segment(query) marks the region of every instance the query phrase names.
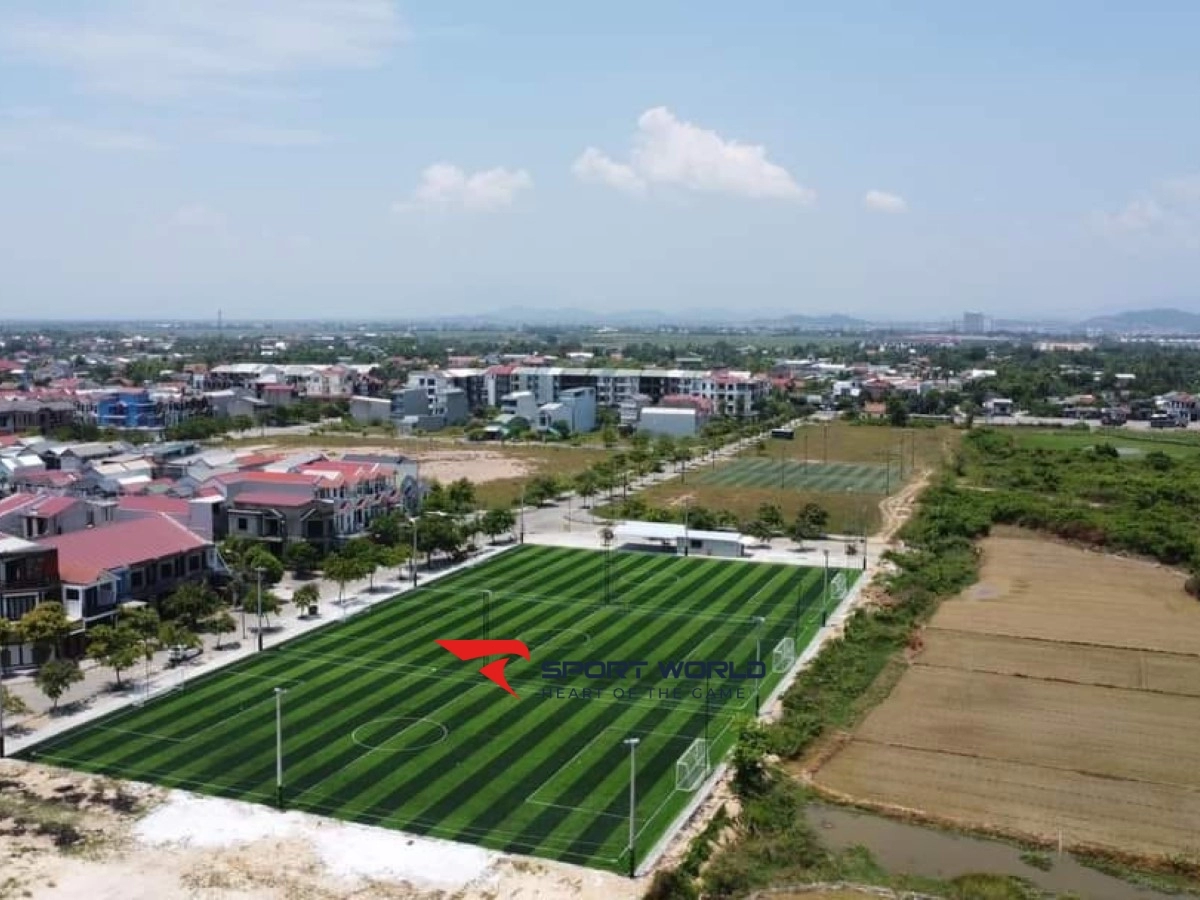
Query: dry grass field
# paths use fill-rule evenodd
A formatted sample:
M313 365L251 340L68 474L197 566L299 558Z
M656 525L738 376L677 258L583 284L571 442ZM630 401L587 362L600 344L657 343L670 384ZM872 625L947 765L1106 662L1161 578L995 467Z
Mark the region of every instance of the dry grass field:
M917 469L924 468L941 459L945 442L958 439L958 433L947 427L926 427L907 429L835 421L830 423L816 422L797 428L793 440L771 440L767 442L768 455L775 459L781 454L790 459L824 462L884 463L890 451L892 467L896 467L902 454L905 474L914 462ZM748 450L745 455L755 455L755 450Z
M815 772L815 782L831 794L957 823L1056 840L1060 832L1067 845L1102 847L1151 856L1200 855L1200 605L1182 591L1182 576L1161 566L1088 552L1045 539L1011 532L985 539L980 581L962 595L944 603L924 633L923 646L886 701L868 715L847 743Z

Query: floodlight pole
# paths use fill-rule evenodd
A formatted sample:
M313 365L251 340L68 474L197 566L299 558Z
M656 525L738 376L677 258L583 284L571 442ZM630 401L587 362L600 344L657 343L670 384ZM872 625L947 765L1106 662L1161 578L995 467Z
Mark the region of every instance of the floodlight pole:
M483 594L485 598L484 617L484 638L490 637L490 613L493 596L493 590L489 589L484 589Z
M262 575L265 568L256 566L255 570L257 578L257 602L258 606L257 613L258 617L257 628L257 639L258 651L263 651L262 602Z
M4 707L6 698L6 694L0 685L0 759L5 758L5 736L4 713Z
M525 541L525 494L526 486L523 480L521 488L520 508L519 512L520 520L520 537L519 541L522 545Z
M823 576L824 582L824 590L822 606L822 627L827 626L828 616L829 592L829 550L823 550L824 558L824 572Z
M761 666L761 628L765 621L763 616L754 616L756 635L756 675L758 674L758 670ZM755 703L756 717L761 713L761 678L756 678L755 683Z
M283 765L282 742L282 698L286 690L277 686L274 690L276 703L276 771L277 805L282 808L283 804Z
M412 516L411 520L413 536L412 557L412 582L415 588L418 583L418 576L417 572L418 562L418 519Z
M690 555L689 548L688 531L690 508L690 502L685 498L684 507L684 520L683 524L684 528L684 556L686 557Z
M628 738L622 742L630 748L629 840L629 852L630 856L629 871L629 877L633 879L636 875L635 841L636 835L636 748L640 739L636 738Z

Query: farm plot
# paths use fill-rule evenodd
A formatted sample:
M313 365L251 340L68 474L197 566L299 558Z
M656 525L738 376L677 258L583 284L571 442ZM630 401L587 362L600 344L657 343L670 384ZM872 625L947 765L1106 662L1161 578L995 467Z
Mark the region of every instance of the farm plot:
M887 700L865 718L848 742L816 771L815 782L829 793L871 804L914 811L931 818L1055 840L1060 832L1068 845L1099 847L1156 856L1200 851L1200 740L1200 604L1185 594L1179 574L1147 563L1111 557L1012 532L984 540L980 583L943 604L925 633L922 648Z

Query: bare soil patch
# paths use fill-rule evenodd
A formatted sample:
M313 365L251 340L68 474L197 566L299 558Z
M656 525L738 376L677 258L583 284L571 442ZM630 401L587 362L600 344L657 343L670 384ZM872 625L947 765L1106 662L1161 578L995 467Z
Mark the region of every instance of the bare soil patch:
M916 661L921 665L1130 689L1187 695L1200 697L1200 657L1094 645L1070 645L1055 641L1049 649L1038 640L929 628L924 635L924 648Z
M942 605L892 692L836 751L816 762L815 784L831 796L914 816L1054 841L1061 830L1065 844L1153 856L1200 855L1200 604L1183 592L1183 575L1150 563L1091 552L1039 537L1010 532L984 540L980 582Z
M1200 603L1183 591L1184 576L1181 572L1151 563L1081 549L1043 537L1034 539L1009 533L985 539L979 582L961 596L944 601L931 623L938 628L1057 641L1200 654Z

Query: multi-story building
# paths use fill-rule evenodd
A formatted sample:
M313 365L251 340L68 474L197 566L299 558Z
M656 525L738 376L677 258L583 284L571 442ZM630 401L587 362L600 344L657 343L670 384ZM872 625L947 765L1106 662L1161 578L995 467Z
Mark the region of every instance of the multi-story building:
M541 366L517 366L513 367L494 367L485 373L489 402L493 405L507 394L500 391L501 384L507 384L509 394L528 391L539 405L559 401L563 391L581 387L595 388L597 405L617 409L622 403L644 394L654 403L667 395L682 394L711 400L716 415L744 418L754 415L757 405L769 392L769 380L748 373L725 370L702 371L683 369L629 369L607 368L581 369Z
M130 600L139 600L157 603L185 581L206 581L216 568L216 552L213 543L197 535L167 515L157 514L41 539L36 544L57 550L63 605L69 617L86 625L114 616L120 603Z
M596 429L596 412L595 389L590 387L568 388L560 392L558 401L543 404L538 411L537 428L544 431L553 428L556 423L562 423L570 433L586 433Z
M49 599L57 599L59 595L58 553L56 549L16 537L0 536L0 617L15 622L40 603ZM13 643L0 644L0 672L15 666L30 666L36 662L32 646Z

